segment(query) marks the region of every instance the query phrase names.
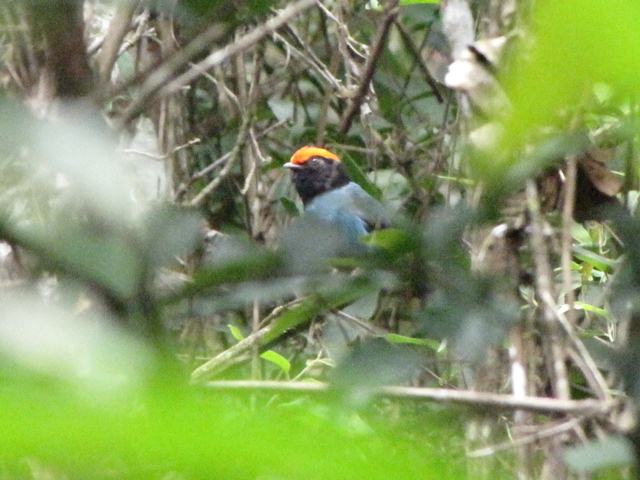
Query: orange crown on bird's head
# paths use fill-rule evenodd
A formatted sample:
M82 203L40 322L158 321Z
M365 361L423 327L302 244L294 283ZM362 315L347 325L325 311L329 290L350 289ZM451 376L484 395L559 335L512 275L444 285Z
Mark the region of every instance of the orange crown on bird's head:
M289 162L295 165L302 165L310 159L316 157L321 157L329 159L335 161L339 162L340 160L338 156L328 150L320 147L314 146L304 146L296 151L292 156Z

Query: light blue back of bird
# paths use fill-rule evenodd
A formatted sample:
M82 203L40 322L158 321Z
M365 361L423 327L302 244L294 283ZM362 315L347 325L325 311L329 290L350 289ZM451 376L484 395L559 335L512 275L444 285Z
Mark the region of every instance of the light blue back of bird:
M327 192L313 199L306 207L305 214L322 222L332 226L339 231L349 249L360 252L365 248L358 238L368 233L368 225L383 225L387 223L384 207L357 184L351 182L344 186Z

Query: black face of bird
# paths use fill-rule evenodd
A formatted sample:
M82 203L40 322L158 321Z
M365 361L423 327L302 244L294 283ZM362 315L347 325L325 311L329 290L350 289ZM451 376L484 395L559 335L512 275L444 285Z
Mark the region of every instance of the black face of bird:
M316 196L338 187L345 185L350 181L341 163L327 158L317 156L309 159L302 164L286 163L285 167L291 169L293 182L300 197L305 205Z

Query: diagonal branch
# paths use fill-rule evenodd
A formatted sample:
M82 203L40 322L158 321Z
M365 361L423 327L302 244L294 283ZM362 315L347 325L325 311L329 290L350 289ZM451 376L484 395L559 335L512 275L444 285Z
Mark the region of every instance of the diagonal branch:
M118 4L115 14L110 24L102 45L98 60L99 81L101 85L105 85L109 82L112 70L117 58L121 44L130 27L132 17L139 3L139 0L126 0Z
M129 79L111 89L103 96L98 99L104 101L112 100L133 87L140 87L140 96L146 96L145 105L148 99L148 96L153 95L163 85L167 83L176 72L187 65L198 55L223 37L226 32L219 23L215 23L194 38L182 48L166 58L159 64L146 69Z
M344 115L340 128L340 133L344 135L348 132L355 116L359 111L368 91L379 59L382 53L390 28L397 16L398 12L398 0L390 1L385 10L385 17L377 31L370 54L365 64L363 77L353 99L349 105Z
M121 123L126 124L142 112L151 99L157 95L162 96L177 92L182 88L201 76L208 70L217 65L248 49L304 11L316 4L316 0L301 0L284 8L280 13L224 47L214 52L182 74L171 80L171 76L182 66L188 62L178 63L157 73L153 73L145 83L140 94L131 104L123 114Z
M232 364L238 358L244 354L248 353L251 349L260 344L263 340L273 329L269 322L286 310L300 303L300 298L288 303L277 307L264 319L262 323L267 325L255 331L237 343L201 365L192 372L191 379L194 383L214 375L222 371Z
M506 442L472 451L467 453L467 457L476 458L494 455L498 452L508 450L538 442L544 439L551 438L572 430L585 420L587 417L580 416L558 424L545 428L526 436L510 439Z
M235 144L230 152L225 165L214 179L209 183L189 202L189 206L196 207L200 206L203 202L211 193L215 191L225 178L230 174L233 167L239 158L246 141L249 130L249 127L253 119L253 116L247 112L244 116Z
M405 45L413 57L416 63L424 75L425 79L439 103L443 103L444 99L437 82L432 76L421 56L417 46L416 46L411 37L403 25L396 19L394 23Z

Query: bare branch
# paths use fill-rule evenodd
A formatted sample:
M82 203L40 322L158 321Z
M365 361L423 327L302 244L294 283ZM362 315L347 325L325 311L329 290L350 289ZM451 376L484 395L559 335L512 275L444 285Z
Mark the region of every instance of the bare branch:
M239 157L247 138L250 124L253 118L251 114L246 114L242 123L234 146L229 154L228 159L225 165L215 178L200 191L189 203L190 206L200 206L208 195L217 189L224 179L228 176Z
M185 47L173 60L151 74L143 86L139 96L135 99L124 113L121 121L124 125L141 113L151 98L157 94L162 96L174 93L201 76L204 72L225 61L237 54L248 49L268 35L272 33L305 10L315 5L315 0L301 0L284 8L280 13L221 49L214 52L185 72L171 81L171 76L180 68L188 63L193 56L195 50L200 51L200 49Z
M559 339L557 326L552 272L544 237L544 224L540 214L538 194L535 183L531 179L526 186L526 191L528 207L531 217L531 243L536 269L536 289L542 305L542 310L545 326L548 332L546 344L550 354L551 370L555 395L562 399L569 398L570 394L565 359L565 354Z
M345 91L345 89L340 80L336 78L331 69L316 57L309 54L310 50L306 49L304 53L294 46L284 38L284 36L276 34L274 36L276 40L284 44L287 49L287 53L295 55L295 57L317 71L322 78L334 88L332 89L342 95Z
M371 51L364 68L364 72L362 80L355 95L345 113L340 128L340 133L345 134L348 132L355 116L360 110L361 105L367 93L375 71L378 60L382 52L391 26L396 18L398 11L398 0L391 1L385 9L385 17L377 30Z
M192 185L197 180L207 175L220 166L226 163L231 155L232 151L229 151L199 171L193 174L186 185L181 185L177 192L178 196L184 195L188 187ZM268 127L254 135L255 139L256 140L260 139L274 130L284 125L288 120L281 120ZM160 157L164 159L164 156Z
M530 435L519 437L497 445L490 446L476 450L467 453L467 456L474 458L494 455L495 453L520 447L562 434L572 430L586 419L581 416L540 430Z
M315 0L301 0L296 3L288 6L280 12L280 14L270 19L266 22L248 33L236 39L236 41L213 53L197 64L200 69L205 71L221 63L235 55L244 51L256 44L265 37L284 25L293 18L302 12L315 4ZM174 92L193 81L202 74L195 69L191 69L182 74L165 87L161 92L165 94Z
M532 243L537 271L538 291L547 325L556 330L552 325L557 323L561 326L577 353L582 359L584 363L577 363L585 378L599 399L607 400L611 397L606 381L599 370L592 356L576 333L573 325L558 308L553 291L551 271L549 264L543 237L541 221L537 205L537 192L534 184L531 180L527 185L527 194L529 202L529 207L532 217ZM566 375L566 367L560 357L556 357L554 361L556 363L555 368L557 373ZM554 355L564 357L564 353L560 352L560 344L552 339L550 348L557 350ZM568 380L566 388L568 393Z
M545 397L517 397L510 395L462 390L397 386L372 387L372 392L382 396L403 399L425 400L434 402L467 405L473 407L493 408L499 410L511 410L516 409L551 414L555 413L588 415L605 414L617 405L617 402L607 402L589 399L585 400L563 400ZM330 384L319 382L291 382L269 381L251 381L240 380L236 381L216 381L205 383L205 387L216 390L287 392L296 393L326 393L332 388Z
M577 162L576 155L569 155L567 159L562 215L561 248L561 259L563 290L566 296L566 304L568 305L567 318L568 322L573 326L574 320L575 295L572 286L572 274L571 270L572 250L572 242L571 227L573 223L573 218L576 190Z
M394 23L405 45L414 58L416 63L422 72L426 80L439 103L443 103L444 99L440 91L440 88L437 82L432 76L422 58L418 49L403 25L396 19Z
M99 81L101 85L105 85L109 83L111 72L116 61L123 40L130 27L132 17L139 3L139 0L127 0L119 3L102 44L101 50L97 60L99 75Z

